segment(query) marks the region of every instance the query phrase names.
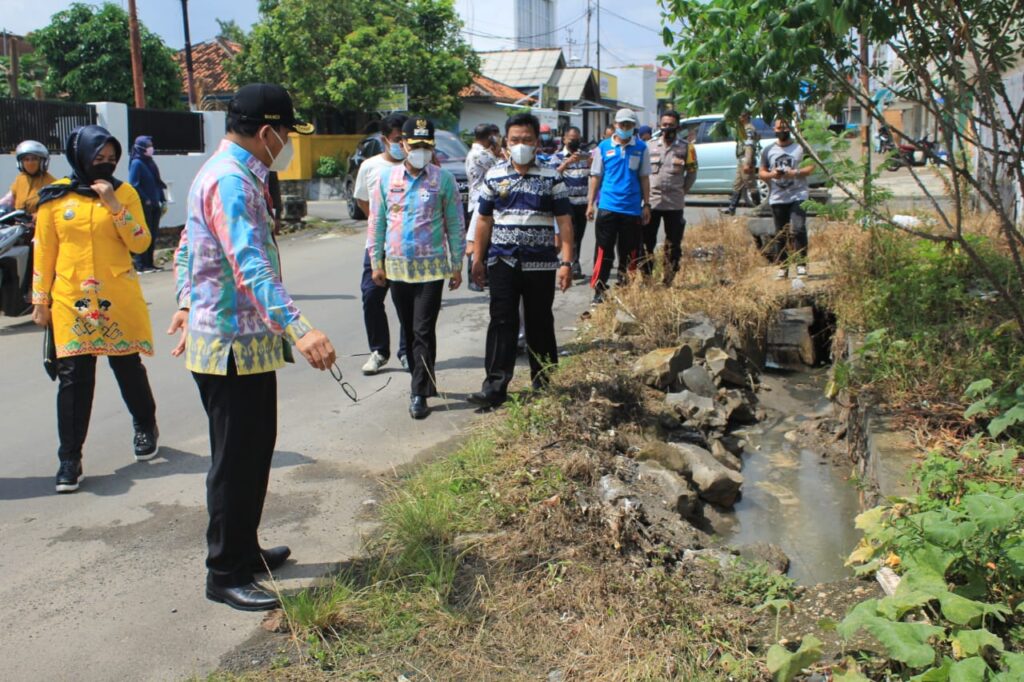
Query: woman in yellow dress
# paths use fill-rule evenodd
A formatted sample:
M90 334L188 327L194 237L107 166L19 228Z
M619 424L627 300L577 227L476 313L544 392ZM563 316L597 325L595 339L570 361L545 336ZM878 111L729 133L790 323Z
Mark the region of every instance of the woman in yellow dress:
M140 462L156 455L158 433L155 417L155 404L140 354L153 355L153 339L148 311L130 255L145 251L151 240L139 197L132 186L112 177L122 151L120 143L104 128L93 125L75 129L68 139L66 155L73 174L41 190L36 222L33 285L33 320L40 326L52 325L57 357L58 390L57 411L60 468L57 475L56 492L76 491L83 477L81 459L92 407L97 355L107 356L133 421L135 458Z

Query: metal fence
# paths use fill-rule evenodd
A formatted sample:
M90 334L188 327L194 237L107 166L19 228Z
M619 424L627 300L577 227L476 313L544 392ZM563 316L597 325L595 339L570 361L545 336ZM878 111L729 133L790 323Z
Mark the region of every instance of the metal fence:
M43 144L52 152L64 152L66 141L71 131L80 126L97 123L95 108L87 104L25 99L0 98L0 153L12 153L20 142L27 139L36 140Z
M126 144L131 145L136 137L143 135L152 136L157 153L162 154L176 154L201 153L205 151L203 117L200 113L180 111L128 108L128 122L129 138Z

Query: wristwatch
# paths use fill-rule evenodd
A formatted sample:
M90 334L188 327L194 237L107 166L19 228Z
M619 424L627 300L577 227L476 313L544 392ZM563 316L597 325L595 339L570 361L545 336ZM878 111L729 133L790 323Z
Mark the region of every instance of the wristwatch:
M567 267L571 268L572 267L572 263L568 261L559 261L559 268L563 267Z

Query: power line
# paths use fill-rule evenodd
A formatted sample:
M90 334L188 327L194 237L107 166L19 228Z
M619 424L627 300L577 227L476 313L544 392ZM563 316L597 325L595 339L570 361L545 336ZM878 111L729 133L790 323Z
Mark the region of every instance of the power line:
M663 35L661 31L653 29L649 26L640 23L618 14L604 7L602 7L600 11L608 14L616 18L660 36Z
M574 25L586 17L586 11L577 18L557 28L545 32L532 35L510 37L471 31L462 28L463 33L477 37L504 40L525 40L549 36L559 32Z

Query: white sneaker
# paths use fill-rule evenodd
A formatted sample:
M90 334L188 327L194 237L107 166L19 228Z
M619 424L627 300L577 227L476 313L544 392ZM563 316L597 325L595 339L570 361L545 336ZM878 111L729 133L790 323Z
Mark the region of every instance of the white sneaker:
M366 375L373 375L379 372L380 368L387 364L388 358L385 357L377 351L373 351L366 362L362 367L362 372Z
M788 277L788 268L781 268L777 270L774 279L777 280L782 280Z
M804 265L798 265L796 269L796 273L798 277L803 277L807 275L807 267Z

